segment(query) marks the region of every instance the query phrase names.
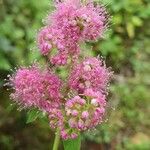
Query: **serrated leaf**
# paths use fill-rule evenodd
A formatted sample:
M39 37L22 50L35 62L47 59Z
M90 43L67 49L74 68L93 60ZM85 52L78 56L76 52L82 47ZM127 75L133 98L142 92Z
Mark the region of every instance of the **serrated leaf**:
M80 135L75 139L71 139L63 141L64 149L65 150L80 150L81 144L81 136Z
M39 117L43 116L42 112L39 111L35 109L32 110L27 113L27 121L26 122L27 124L33 122L34 121Z

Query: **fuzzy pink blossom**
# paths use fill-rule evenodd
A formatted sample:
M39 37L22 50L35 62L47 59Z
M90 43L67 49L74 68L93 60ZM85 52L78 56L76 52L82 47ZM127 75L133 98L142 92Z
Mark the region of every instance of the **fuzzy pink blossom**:
M79 12L80 20L82 20L83 27L82 36L85 41L92 40L97 40L97 39L102 37L104 32L107 28L108 16L106 10L104 6L98 5L95 6L94 3L91 2L84 6L80 8Z
M44 55L49 57L50 61L52 64L61 65L65 65L67 62L68 54L66 50L65 49L64 43L62 39L63 39L64 36L62 35L60 30L56 29L53 27L45 26L45 27L41 29L38 35L37 41L39 49L40 49L42 55Z
M14 93L11 94L11 98L23 107L38 107L45 110L46 111L52 107L56 107L58 102L60 101L61 94L60 93L61 82L59 78L48 70L41 71L38 67L34 66L30 67L32 68L22 68L17 71L10 79L12 85L14 89Z
M107 27L108 19L108 14L104 6L99 4L94 3L92 0L90 0L85 3L83 3L79 0L66 0L62 2L59 2L56 6L56 10L53 14L49 16L48 21L48 23L51 22L57 26L62 28L63 32L70 35L72 38L83 40L96 40L102 36ZM74 32L68 32L67 31L70 27L70 31L71 31L71 28L75 30L76 28L76 35L78 32L78 36L73 36ZM79 38L74 38L76 37L78 37Z
M96 40L102 36L107 26L106 23L108 20L106 11L104 7L100 5L95 6L93 2L91 1L87 2L86 4L82 4L80 0L74 1L76 0L66 0L62 2L58 2L56 5L56 10L51 14L50 14L46 20L47 24L39 33L38 36L38 44L42 54L45 55L51 56L51 60L50 58L51 63L58 65L64 65L66 64L68 59L73 55L77 55L78 56L80 52L80 48L79 47L80 43L84 42L88 40ZM51 54L54 48L57 51L55 55L51 55Z
M98 91L96 92L91 89L86 89L82 96L76 96L71 99L67 100L65 104L65 113L63 109L51 109L49 116L50 122L50 127L54 129L59 126L61 137L66 140L67 139L71 138L75 138L79 135L80 131L85 131L85 130L93 128L102 123L104 114L105 114L106 98L106 96L100 92ZM94 103L92 102L94 99ZM96 106L95 104L96 102Z
M43 86L41 86L41 77L40 73L37 68L32 68L28 69L26 68L22 68L18 70L14 76L10 79L12 84L15 91L12 95L11 93L11 98L15 100L16 102L24 107L28 107L35 106L39 105L39 102L41 98L41 94L43 89Z
M94 127L101 123L105 112L106 100L106 96L100 92L96 92L91 89L86 89L82 97L84 97L85 98L81 98L81 96L77 96L73 98L68 100L65 105L65 109L68 121L70 128L76 129L80 131L81 130L86 130ZM93 98L96 103L98 105L96 105L92 103L93 100ZM74 115L74 112L76 112L76 115Z
M37 41L42 54L44 55L48 55L48 53L51 57L50 59L51 63L58 65L65 65L67 62L68 56L73 55L77 55L79 52L79 40L81 36L80 29L80 27L74 24L76 24L74 20L76 16L76 8L74 8L74 5L72 5L69 3L62 2L64 3L59 3L56 8L56 10L51 16L50 14L51 21L49 21L53 23L51 23L46 26L39 32ZM56 50L56 54L55 55L51 55L51 54L54 48Z
M50 27L51 26L46 26L39 32L37 40L38 46L40 50L42 55L48 56L48 59L49 57L51 63L57 65L65 65L67 62L69 56L75 54L73 55L77 55L79 52L79 47L77 41L74 40L76 39L72 37L67 31L64 32L60 29L54 27L56 26ZM73 31L68 29L68 32L72 33L72 32L76 33L76 31Z
M65 49L68 53L69 54L75 54L79 52L79 43L81 36L81 30L80 26L77 25L76 16L77 18L77 11L78 7L70 1L64 1L66 2L62 2L57 5L56 9L53 13L53 14L49 16L50 21L55 28L56 29L61 30L61 34L63 37L61 43L61 45L63 45ZM48 23L49 25L49 20Z
M90 88L91 88L96 91L102 90L100 91L106 91L106 87L107 87L109 81L112 74L106 67L102 60L92 57L94 58L88 58L86 59L81 63L75 66L72 71L69 79L69 83L70 87L82 93L85 89Z

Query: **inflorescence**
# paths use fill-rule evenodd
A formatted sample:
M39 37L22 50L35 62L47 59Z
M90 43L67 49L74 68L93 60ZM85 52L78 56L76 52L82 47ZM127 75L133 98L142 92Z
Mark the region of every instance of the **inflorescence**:
M104 6L95 3L91 0L88 0L83 2L79 0L63 0L55 3L55 9L46 19L46 24L39 32L37 38L37 43L41 53L47 60L50 65L46 65L42 68L35 64L28 68L23 67L17 70L10 78L10 83L14 90L10 97L21 107L31 109L36 108L44 112L46 112L49 118L50 127L54 130L59 128L62 139L76 138L80 132L93 128L102 123L106 108L107 103L106 99L107 93L107 88L112 75L110 69L106 67L104 61L97 57L81 57L81 44L90 41L96 41L103 36L104 32L107 28L108 17ZM66 80L63 79L57 75L57 68L61 66L67 66L68 70L66 70L68 76Z

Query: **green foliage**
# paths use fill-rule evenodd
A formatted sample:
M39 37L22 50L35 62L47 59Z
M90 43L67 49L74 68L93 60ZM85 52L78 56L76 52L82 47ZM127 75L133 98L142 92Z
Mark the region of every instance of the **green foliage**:
M135 145L131 143L128 143L126 149L129 150L135 150L133 149L140 150L149 150L150 146L149 142L144 142L141 144L135 144Z
M34 109L30 109L32 110L28 111L27 115L27 119L26 123L30 123L34 121L38 118L43 118L44 116L44 115L41 111Z
M76 139L72 139L63 141L64 149L65 150L80 150L81 144L81 136L79 135Z

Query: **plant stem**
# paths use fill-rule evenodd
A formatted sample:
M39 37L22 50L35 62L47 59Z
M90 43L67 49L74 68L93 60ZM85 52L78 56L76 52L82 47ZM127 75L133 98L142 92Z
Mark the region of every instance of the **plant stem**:
M58 150L60 139L60 132L59 128L58 128L56 133L53 147L53 150Z

